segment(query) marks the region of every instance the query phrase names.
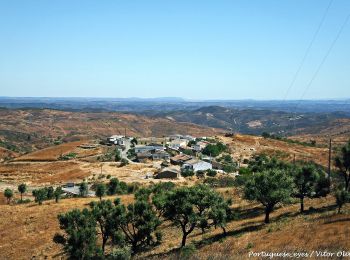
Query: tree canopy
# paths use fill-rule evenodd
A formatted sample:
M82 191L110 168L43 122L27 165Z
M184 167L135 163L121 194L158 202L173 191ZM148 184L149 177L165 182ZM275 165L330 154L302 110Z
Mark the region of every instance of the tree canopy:
M260 202L265 208L265 223L269 223L269 215L273 210L276 204L286 202L290 200L293 190L294 185L293 180L290 176L281 170L277 169L270 169L260 172L258 172L251 176L245 184L244 191L245 198L250 200L254 200Z
M350 139L347 144L342 147L340 152L335 159L335 164L338 169L343 176L345 184L345 190L348 191L349 191L350 174Z

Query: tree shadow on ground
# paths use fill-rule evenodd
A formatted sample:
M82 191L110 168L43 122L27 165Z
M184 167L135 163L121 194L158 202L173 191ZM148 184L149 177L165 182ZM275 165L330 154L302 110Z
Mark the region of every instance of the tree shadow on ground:
M238 219L245 219L254 218L259 216L263 214L264 214L264 208L259 206L256 206L256 207L244 209L238 208L234 209L234 210L236 214L235 220Z
M337 209L337 205L333 204L326 206L324 206L319 208L315 208L311 207L306 211L305 212L304 214L307 215L319 213L322 213L330 211L335 210Z
M347 218L344 218L332 220L325 221L324 224L329 224L342 222L346 222L350 221L350 218L349 217L345 217Z
M198 249L207 245L220 241L225 238L228 237L232 236L236 237L244 234L249 232L254 232L260 230L264 227L267 226L263 223L258 223L260 224L255 224L246 226L239 229L232 230L227 232L226 235L223 233L218 234L195 242L193 243L195 244L197 249Z

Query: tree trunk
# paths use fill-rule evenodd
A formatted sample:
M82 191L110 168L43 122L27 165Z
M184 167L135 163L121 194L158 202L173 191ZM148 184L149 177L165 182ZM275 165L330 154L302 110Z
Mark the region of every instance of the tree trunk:
M21 201L23 201L23 193L21 193Z
M222 226L222 229L223 231L225 237L227 234L226 230L224 226Z
M135 254L137 250L137 242L133 241L132 244L132 250L133 254Z
M272 210L270 206L267 206L265 209L265 221L263 222L268 223L270 223L270 218L269 217L270 213Z
M186 241L187 235L188 234L184 233L182 239L181 247L184 247L186 245Z
M300 212L303 213L304 211L304 197L301 197L300 200Z
M105 251L105 247L107 240L107 238L103 237L102 244L102 249L103 255Z

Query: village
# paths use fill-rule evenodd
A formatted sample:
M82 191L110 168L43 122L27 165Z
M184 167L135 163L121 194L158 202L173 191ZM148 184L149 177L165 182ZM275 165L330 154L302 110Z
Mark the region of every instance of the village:
M230 166L235 165L232 158L226 158L219 157L223 151L227 151L227 147L223 144L213 139L205 137L196 138L189 135L172 135L168 137L160 138L142 138L138 139L131 137L117 135L107 138L107 145L114 145L120 154L122 159L127 160L132 163L139 162L147 162L152 161L159 165L159 170L154 176L147 176L147 178L164 179L172 179L181 178L181 173L187 172L187 175L195 174L202 171L205 176L206 171L214 171L220 173L225 173L235 175L236 167L226 167L227 172L225 172L225 164L231 163ZM225 160L224 163L220 161Z
M101 141L98 145L89 143L78 146L84 150L94 149L98 146L103 147L106 152L104 156L94 156L94 160L99 160L105 163L115 161L115 168L121 169L124 166L139 166L140 170L136 172L135 182L171 181L180 182L186 181L186 177L195 177L199 179L209 176L213 177L219 174L235 177L238 173L239 163L234 160L230 154L227 146L214 138L204 137L195 137L188 135L180 135L178 134L160 138L156 137L138 138L121 135L113 135ZM79 185L72 180L63 185L62 188L66 196L80 196ZM89 190L87 196L95 196L95 186L93 181L89 178L88 183ZM101 174L108 175L107 165L102 170L103 164L101 164ZM64 155L62 157L68 160L73 159L68 157ZM129 175L134 175L131 171Z

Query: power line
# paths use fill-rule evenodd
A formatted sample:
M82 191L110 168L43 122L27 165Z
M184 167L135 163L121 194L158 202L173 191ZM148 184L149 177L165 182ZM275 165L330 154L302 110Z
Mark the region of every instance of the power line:
M291 89L294 85L297 78L305 62L306 58L307 58L312 47L314 43L315 39L316 39L323 24L330 8L333 2L333 0L330 0L328 5L324 12L320 22L308 46L300 63L296 71L288 88L283 99L283 101L285 101Z
M350 13L349 13L344 21L341 26L339 30L328 49L318 66L311 78L305 89L297 103L294 107L294 120L295 121L297 111L297 109L304 97L308 90L311 86L321 69L323 65L327 59L332 50L340 36L346 25L350 17ZM295 127L295 122L294 123L294 127L293 129L295 135Z
M332 42L326 53L320 63L313 75L311 79L307 85L295 108L296 109L304 97L306 93L314 81L322 67L332 50L340 36L348 21L350 17L350 14L348 14L342 25L339 30L336 36Z

